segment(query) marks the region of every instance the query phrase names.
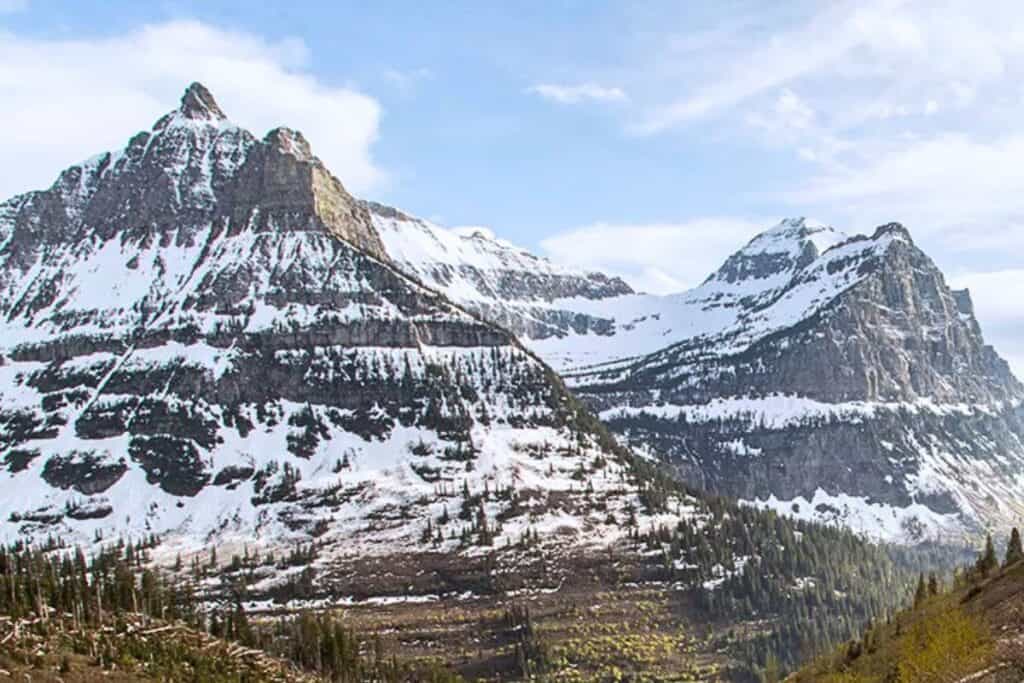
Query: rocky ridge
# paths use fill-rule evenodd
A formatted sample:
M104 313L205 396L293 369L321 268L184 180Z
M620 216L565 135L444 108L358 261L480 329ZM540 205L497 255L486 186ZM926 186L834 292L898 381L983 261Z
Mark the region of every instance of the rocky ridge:
M613 322L603 316L586 314L558 304L562 300L597 300L634 293L621 278L560 267L496 236L485 228L448 229L377 203L364 202L390 256L402 270L483 317L521 336L531 339L564 338L572 334L608 334Z

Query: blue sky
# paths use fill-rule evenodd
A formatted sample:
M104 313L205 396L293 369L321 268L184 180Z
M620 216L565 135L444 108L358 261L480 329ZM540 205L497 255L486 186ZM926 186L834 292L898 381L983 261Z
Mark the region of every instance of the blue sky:
M1024 285L1024 163L1024 80L1024 14L1011 2L648 2L303 2L277 3L0 0L0 196L48 185L61 168L103 149L116 147L170 108L191 79L206 82L230 117L259 134L279 123L302 129L320 155L352 191L449 225L488 225L499 235L566 263L615 271L648 290L669 291L693 285L757 230L789 215L808 215L850 232L864 232L888 220L901 220L956 284L972 286L988 336L1024 370L1024 306L1007 295Z

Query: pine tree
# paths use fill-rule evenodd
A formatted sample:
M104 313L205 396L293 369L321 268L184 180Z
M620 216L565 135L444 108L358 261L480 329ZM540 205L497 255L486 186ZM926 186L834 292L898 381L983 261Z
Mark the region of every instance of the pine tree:
M986 545L983 553L976 563L976 567L982 577L986 577L994 570L998 567L998 563L991 535L990 533L986 539Z
M1011 530L1011 534L1007 549L1004 566L1008 566L1024 558L1024 548L1022 544L1020 533L1018 529L1015 527Z

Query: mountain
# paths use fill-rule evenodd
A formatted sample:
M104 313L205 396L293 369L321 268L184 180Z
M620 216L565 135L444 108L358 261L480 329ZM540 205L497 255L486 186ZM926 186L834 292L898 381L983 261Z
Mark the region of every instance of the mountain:
M686 476L705 487L810 518L839 520L879 537L907 541L975 535L988 525L1009 528L1024 511L1024 492L1019 477L1024 461L1024 423L1020 407L1024 389L994 350L985 344L967 292L952 292L937 268L897 223L879 227L872 236L839 239L820 253L813 230L789 223L756 238L689 297L700 305L706 325L700 332L618 367L593 368L574 373L570 382L600 410L612 429L668 456Z
M803 518L845 524L878 538L908 542L973 537L986 525L1007 526L1024 513L1024 488L1018 475L1024 465L1024 388L982 335L968 292L950 290L939 270L900 224L881 225L871 236L848 236L828 226L801 218L788 219L754 238L697 287L681 294L658 296L604 290L548 292L544 310L600 323L541 335L520 327L524 342L560 372L569 384L627 444L664 457L695 485ZM495 312L478 305L479 313L501 323L519 304L512 303ZM461 288L464 305L486 300L478 288ZM422 255L418 262L404 268L427 270L438 260ZM521 251L493 240L509 255Z
M561 527L580 544L611 542L628 531L608 520L640 506L631 470L551 371L512 337L396 269L367 206L350 196L297 131L279 127L260 139L229 121L204 86L193 84L179 106L117 152L102 154L62 172L52 187L0 203L0 537L8 541L61 537L86 544L108 535L157 535L186 549L218 544L316 542L323 556L448 549L518 539L530 530ZM608 495L597 510L590 497Z
M435 661L438 654L466 675L517 678L544 669L556 677L617 677L654 672L747 680L772 656L793 665L799 655L848 637L866 620L882 615L903 586L917 550L882 548L841 529L812 524L686 488L663 464L625 448L529 345L553 360L597 409L647 405L640 372L691 328L718 329L690 315L706 307L737 344L771 326L753 311L752 272L788 297L787 281L838 268L814 245L784 257L754 248L696 294L665 298L635 294L618 278L560 268L479 230L451 231L351 196L296 131L280 127L259 138L230 122L206 88L194 83L176 108L118 150L67 168L50 188L0 202L0 542L39 548L38 566L80 578L67 561L75 544L99 559L99 578L87 583L133 603L147 584L101 560L112 547L131 566L185 585L203 605L262 611L334 605L388 607L367 616L366 636L400 640L401 650ZM0 547L0 567L31 587L34 572ZM537 633L515 600L537 606ZM50 594L57 614L69 611L63 589Z

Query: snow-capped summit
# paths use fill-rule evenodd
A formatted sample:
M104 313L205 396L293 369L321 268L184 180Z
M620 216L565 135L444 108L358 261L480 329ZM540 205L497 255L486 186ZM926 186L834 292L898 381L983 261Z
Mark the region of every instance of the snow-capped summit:
M754 237L739 253L753 254L760 253L789 253L796 257L804 253L807 244L813 245L819 255L831 247L846 240L848 236L829 225L803 217L785 218L774 226Z

